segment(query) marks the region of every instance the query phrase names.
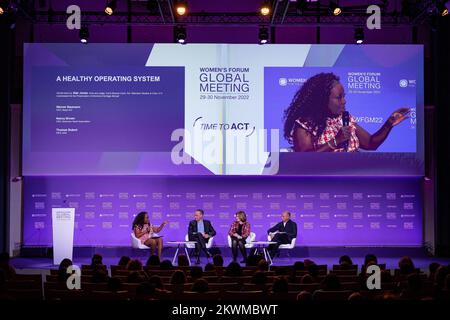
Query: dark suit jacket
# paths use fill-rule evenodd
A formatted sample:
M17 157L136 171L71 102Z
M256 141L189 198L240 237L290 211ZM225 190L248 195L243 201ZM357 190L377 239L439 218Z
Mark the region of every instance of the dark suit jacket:
M211 237L215 236L216 234L216 232L213 227L210 221L208 220L203 220L204 228L204 232L210 236ZM197 229L197 222L196 220L192 220L191 222L190 220L188 231L189 239L191 239L194 234L194 233L198 232Z
M277 224L268 230L268 234L269 233L277 231L282 232L286 232L287 236L289 237L289 241L293 240L292 239L297 237L297 225L294 221L290 220L286 223L286 226L283 225L283 222L281 222Z

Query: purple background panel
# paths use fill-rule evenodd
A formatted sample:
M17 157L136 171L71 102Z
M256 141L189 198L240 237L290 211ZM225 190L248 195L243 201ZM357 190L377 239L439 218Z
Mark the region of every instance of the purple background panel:
M75 177L26 177L24 188L24 216L23 245L28 246L52 246L51 207L74 207L76 211L74 245L79 246L130 246L131 225L135 214L140 211L148 211L150 219L156 225L167 219L170 223L162 232L166 241L184 239L188 224L196 208L204 208L205 218L211 220L218 234L215 241L217 245L225 245L227 233L236 211L245 210L258 240L265 240L267 228L280 220L280 213L284 210L292 211L292 219L298 223L298 246L420 246L422 242L422 213L421 178L392 178L273 177L244 177L237 176L217 177L213 176L193 177L130 176L116 177L79 176Z

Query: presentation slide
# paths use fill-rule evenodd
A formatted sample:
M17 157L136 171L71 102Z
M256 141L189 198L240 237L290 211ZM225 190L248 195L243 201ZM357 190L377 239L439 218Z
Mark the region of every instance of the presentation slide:
M61 175L375 175L423 176L423 48L419 45L276 45L226 44L33 44L24 46L23 165L24 176Z
M60 67L34 69L33 76L32 101L39 108L32 108L31 118L32 152L39 152L164 152L170 152L170 145L165 141L154 136L155 132L165 136L170 136L172 130L183 126L184 98L184 69L180 67L168 67L130 68L115 70L104 68L96 68L96 70ZM51 85L52 89L47 88Z

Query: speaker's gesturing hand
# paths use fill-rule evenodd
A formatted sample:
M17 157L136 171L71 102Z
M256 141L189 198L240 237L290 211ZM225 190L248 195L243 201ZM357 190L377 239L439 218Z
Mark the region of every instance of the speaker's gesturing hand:
M390 126L393 127L399 124L410 117L411 108L404 107L396 110L391 114L387 121Z

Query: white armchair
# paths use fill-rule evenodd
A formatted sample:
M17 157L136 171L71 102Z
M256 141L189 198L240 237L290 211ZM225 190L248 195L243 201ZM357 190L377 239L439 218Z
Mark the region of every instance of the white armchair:
M141 249L150 249L150 247L149 247L144 244L135 236L134 232L131 233L131 238L132 248Z
M291 243L285 244L281 244L279 247L279 249L293 249L295 246L296 242L296 238L293 238L291 241ZM271 241L269 234L267 238L269 242L270 241Z
M206 248L209 249L212 247L214 240L214 236L212 237L210 237L210 239L206 244ZM186 244L186 247L190 249L195 249L195 244ZM187 233L185 236L185 241L189 241L189 236Z
M254 244L252 243L255 239L256 238L256 234L253 232L252 231L248 237L247 237L246 241L245 248L250 249L254 247ZM227 239L228 237L228 245L231 249L231 238L228 234Z

